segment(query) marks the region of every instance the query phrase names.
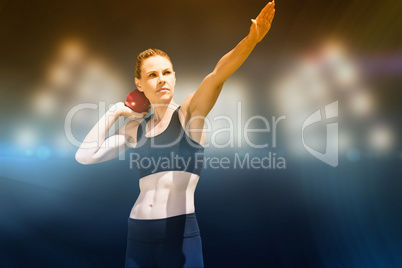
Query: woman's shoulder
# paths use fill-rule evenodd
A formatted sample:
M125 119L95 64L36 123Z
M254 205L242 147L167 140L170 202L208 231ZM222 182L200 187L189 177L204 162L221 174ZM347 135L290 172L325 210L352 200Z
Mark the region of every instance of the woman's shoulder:
M142 122L146 121L146 120L145 116L144 118L132 119L126 122L125 125L125 133L127 138L129 138L130 142L134 142L134 144L137 140L137 134L139 127L140 126Z

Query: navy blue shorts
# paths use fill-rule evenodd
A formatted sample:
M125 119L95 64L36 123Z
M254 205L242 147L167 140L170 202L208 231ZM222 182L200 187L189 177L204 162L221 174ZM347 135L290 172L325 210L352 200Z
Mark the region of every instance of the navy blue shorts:
M128 232L125 268L140 267L194 267L192 268L204 267L203 261L201 237L195 213L191 213L160 219L138 219L128 218Z

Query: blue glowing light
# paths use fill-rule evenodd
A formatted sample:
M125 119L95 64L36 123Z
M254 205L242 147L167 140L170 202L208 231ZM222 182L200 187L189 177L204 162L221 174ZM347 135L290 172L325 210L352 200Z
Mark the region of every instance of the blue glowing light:
M45 146L41 146L36 149L36 155L39 159L44 160L50 157L50 151L48 147Z
M352 148L347 151L346 156L349 161L354 162L358 161L360 158L361 154L359 150L355 148Z

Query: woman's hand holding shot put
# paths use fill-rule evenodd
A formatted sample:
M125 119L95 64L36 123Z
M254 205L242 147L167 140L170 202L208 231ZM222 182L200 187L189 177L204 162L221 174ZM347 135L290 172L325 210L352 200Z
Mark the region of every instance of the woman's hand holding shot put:
M151 108L151 106L146 112L138 113L134 111L130 108L126 106L123 102L119 102L115 104L116 108L116 112L117 116L122 116L126 117L130 119L137 119L141 118L145 116L150 112Z
M142 113L138 113L129 108L122 102L118 102L110 107L110 108L105 114L91 130L86 137L77 152L75 157L78 162L82 164L91 164L98 163L110 160L122 154L129 146L130 138L126 133L126 128L134 127L139 124L139 119L147 115L151 108L147 111ZM114 134L106 138L107 134L112 126L121 115L130 119Z

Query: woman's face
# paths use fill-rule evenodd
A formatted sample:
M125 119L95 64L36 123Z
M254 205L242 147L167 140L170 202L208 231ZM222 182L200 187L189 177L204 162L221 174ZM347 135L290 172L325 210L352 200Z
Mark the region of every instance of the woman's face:
M172 64L167 58L160 56L153 56L144 60L141 67L141 79L135 78L135 82L138 90L144 93L151 103L169 103L173 97L175 82L176 79Z

